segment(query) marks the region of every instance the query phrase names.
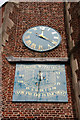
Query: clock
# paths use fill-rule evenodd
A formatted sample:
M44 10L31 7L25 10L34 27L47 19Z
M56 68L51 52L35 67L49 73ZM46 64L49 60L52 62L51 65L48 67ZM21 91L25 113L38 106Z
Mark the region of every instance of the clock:
M43 52L54 49L55 48L59 45L61 41L61 37L59 33L59 32L54 29L50 27L44 26L37 26L32 28L31 28L26 31L23 35L22 38L23 42L26 46L32 50L34 50L39 52Z
M29 101L36 102L68 102L67 92L66 83L65 66L64 64L57 64L59 65L55 64L18 64L16 65L15 78L14 86L13 97L13 101L20 101L31 102Z

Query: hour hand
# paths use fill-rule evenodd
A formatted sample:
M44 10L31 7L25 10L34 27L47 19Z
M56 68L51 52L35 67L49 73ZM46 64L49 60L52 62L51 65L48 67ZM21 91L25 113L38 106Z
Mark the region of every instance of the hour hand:
M43 35L41 34L36 33L39 37L43 38Z
M38 36L44 39L49 40L47 37L43 36L43 34L40 34L36 33Z

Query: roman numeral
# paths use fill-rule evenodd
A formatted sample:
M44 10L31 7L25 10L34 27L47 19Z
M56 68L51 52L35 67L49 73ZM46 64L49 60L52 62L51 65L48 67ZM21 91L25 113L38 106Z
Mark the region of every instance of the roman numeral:
M27 43L26 44L29 46L31 43L31 41L29 40L25 42Z
M48 48L52 48L53 47L48 44Z
M56 41L52 41L52 42L55 46L57 43Z
M52 32L52 34L56 34L58 32Z
M41 30L45 30L45 27L41 26L40 28Z
M50 28L46 31L48 31L52 28Z
M25 39L29 39L31 37L29 36L25 36Z
M32 28L33 30L37 30L37 28Z
M43 46L41 45L40 44L38 50L43 50Z
M35 50L36 44L33 43L31 46L31 48L34 48Z
M58 39L58 37L54 36L54 39Z
M29 34L33 33L29 31L26 33L31 33Z

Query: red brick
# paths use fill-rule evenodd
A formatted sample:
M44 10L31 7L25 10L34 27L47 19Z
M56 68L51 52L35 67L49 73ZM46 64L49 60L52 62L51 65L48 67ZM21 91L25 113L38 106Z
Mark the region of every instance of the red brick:
M16 120L18 118L19 120L22 119L32 119L30 118L39 119L48 119L46 120L53 119L53 117L57 120L60 118L63 120L64 119L72 118L75 120L75 112L73 112L74 104L74 100L73 102L74 97L73 94L71 98L71 95L73 90L72 87L71 74L71 70L69 65L66 65L66 74L67 86L68 96L69 102L67 103L12 103L13 87L14 84L15 68L16 63L12 64L8 63L8 62L5 58L6 56L11 55L21 57L67 57L68 55L67 46L67 42L65 30L64 19L64 4L62 3L36 3L38 2L34 3L19 3L19 8L17 8L15 4L15 7L14 5L13 12L9 14L9 18L14 22L14 26L11 29L11 31L8 27L7 32L9 35L9 41L7 42L2 55L3 61L3 67L2 72L4 73L3 76L3 82L2 80L3 88L2 87L3 95L3 117L7 117L8 115L8 118ZM27 47L26 48L22 42L22 36L25 31L31 27L36 26L38 25L47 25L59 31L62 37L62 41L60 45L55 49L49 52L42 53L38 53L33 51L30 51ZM24 9L24 13L23 15L23 11ZM40 10L40 15L39 13ZM67 114L70 113L69 115ZM34 11L34 15L33 13ZM22 28L23 26L23 30ZM10 113L9 111L10 109Z

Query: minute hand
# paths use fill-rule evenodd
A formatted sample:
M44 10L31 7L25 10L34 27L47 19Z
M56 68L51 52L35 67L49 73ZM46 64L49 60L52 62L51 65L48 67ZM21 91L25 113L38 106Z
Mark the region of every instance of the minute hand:
M37 35L45 40L50 42L51 43L55 45L56 43L56 42L51 40L44 36L40 34L36 33Z
M56 42L51 40L44 36L41 37L45 40L46 40L55 45L56 43Z

